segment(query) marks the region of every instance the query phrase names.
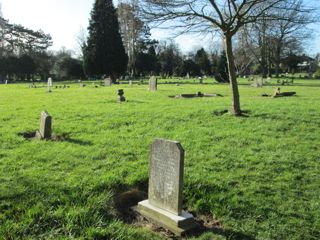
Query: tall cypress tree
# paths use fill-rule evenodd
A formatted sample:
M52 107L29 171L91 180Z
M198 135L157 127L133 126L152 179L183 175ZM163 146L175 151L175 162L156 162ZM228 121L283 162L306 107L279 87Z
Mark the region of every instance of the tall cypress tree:
M217 67L217 71L215 75L215 79L219 82L223 82L225 83L230 82L228 72L228 67L226 53L225 51L222 51L220 56L219 59L218 65Z
M95 0L93 8L91 12L91 17L88 28L89 34L86 45L84 48L84 68L87 75L100 75L107 74L114 82L118 75L123 74L126 70L128 58L125 51L119 29L119 25L116 11L111 0Z

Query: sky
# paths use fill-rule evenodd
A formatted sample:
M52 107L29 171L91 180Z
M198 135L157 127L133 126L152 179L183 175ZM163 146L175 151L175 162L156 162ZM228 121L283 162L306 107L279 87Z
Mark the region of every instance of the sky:
M2 13L4 18L9 20L10 23L20 24L28 28L35 30L41 29L46 33L51 35L53 39L53 43L52 50L57 50L64 46L68 49L76 50L78 48L76 40L81 28L86 29L88 25L90 14L94 1L95 0L0 0ZM190 35L184 35L175 39L183 52L188 52L203 46L210 49L210 42L203 38ZM320 24L312 26L316 33L314 38L311 42L308 52L312 55L320 52ZM152 38L159 40L163 40L168 37L168 33L162 30L152 30ZM117 5L117 0L113 2Z

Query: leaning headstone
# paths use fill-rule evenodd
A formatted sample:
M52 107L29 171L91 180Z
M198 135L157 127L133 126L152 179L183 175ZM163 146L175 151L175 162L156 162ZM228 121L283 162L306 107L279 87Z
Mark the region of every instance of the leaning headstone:
M112 81L111 78L105 78L104 81L105 86L111 86L112 85Z
M42 111L40 117L40 127L38 131L36 133L36 138L39 139L50 139L52 134L52 118L47 111Z
M157 91L157 78L154 76L152 76L149 80L149 90L152 91Z
M52 92L51 87L52 89L53 84L52 79L50 76L48 79L48 92Z
M183 189L184 161L184 150L179 142L172 141L161 139L156 139L151 146L151 151L149 171L149 180L148 199L138 203L137 211L145 217L171 231L179 236L196 226L193 216L189 213L182 210L183 195L182 197Z

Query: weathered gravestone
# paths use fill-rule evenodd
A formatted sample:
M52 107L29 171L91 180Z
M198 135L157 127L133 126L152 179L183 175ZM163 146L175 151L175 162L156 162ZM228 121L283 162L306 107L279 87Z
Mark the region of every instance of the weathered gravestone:
M151 151L149 171L149 180L148 199L138 203L137 211L147 218L168 229L179 236L196 226L193 216L189 213L182 210L183 190L184 160L184 150L179 142L172 141L161 139L156 139L151 146Z
M131 87L133 84L132 80L129 80L129 86Z
M112 81L111 78L105 78L104 80L105 86L111 86L112 85Z
M152 91L157 91L157 78L154 76L152 76L149 80L149 90Z
M5 81L5 85L7 85L8 84L8 80L6 79Z
M263 87L263 79L261 78L257 78L259 79L256 79L255 83L254 83L251 85L252 87L261 88Z
M51 87L52 89L53 83L52 79L50 76L48 79L48 92L52 92Z
M52 118L47 111L42 111L40 117L40 127L38 131L36 133L36 138L39 139L50 139L52 134Z

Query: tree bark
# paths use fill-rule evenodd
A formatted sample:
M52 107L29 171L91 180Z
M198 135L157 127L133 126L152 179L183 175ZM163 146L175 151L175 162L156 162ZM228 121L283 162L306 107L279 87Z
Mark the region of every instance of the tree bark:
M231 114L238 116L242 114L240 106L240 100L238 87L236 74L235 69L234 57L232 47L232 35L227 33L226 33L224 37L224 41L225 45L228 68L229 75L230 85L232 92L232 105L230 111Z
M281 46L279 46L280 44L281 43L277 43L279 44L276 48L275 65L276 76L278 79L280 74L280 70L281 54Z

